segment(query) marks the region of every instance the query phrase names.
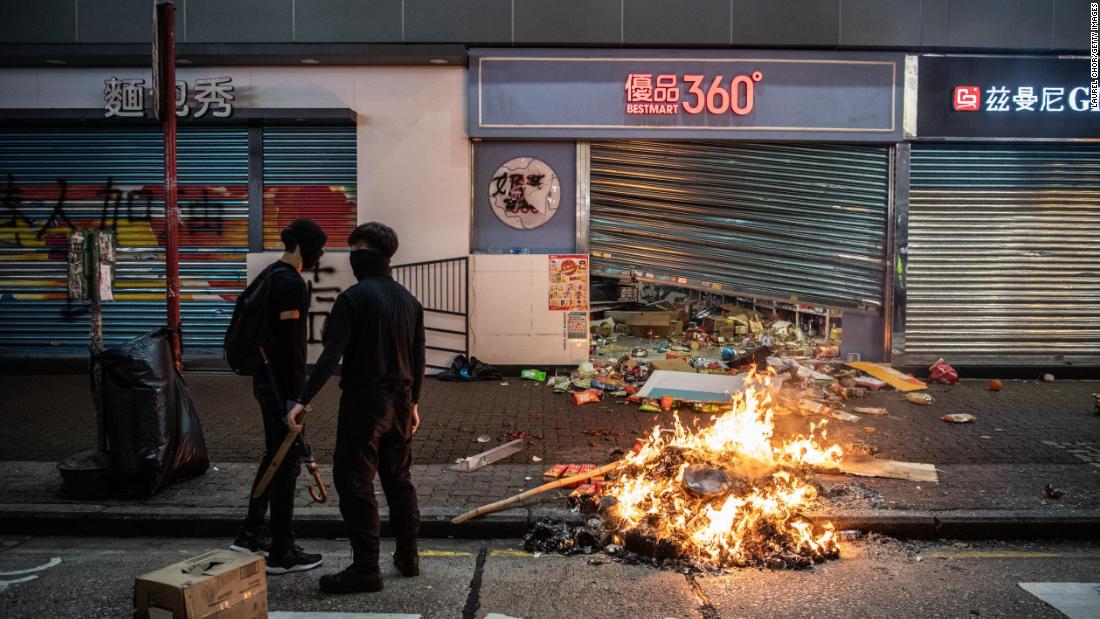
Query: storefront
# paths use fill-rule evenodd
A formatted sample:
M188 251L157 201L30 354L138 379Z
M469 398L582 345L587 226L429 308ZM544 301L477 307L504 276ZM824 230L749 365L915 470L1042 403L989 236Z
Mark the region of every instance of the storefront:
M1090 97L1090 68L1088 59L1046 58L920 57L917 141L911 145L908 202L900 205L899 245L901 249L899 295L904 301L904 363L924 366L940 357L962 365L1094 365L1100 362L1100 109Z
M282 248L278 232L296 217L314 217L330 235L325 262L306 278L313 289L310 334L315 355L324 319L338 291L352 280L343 243L356 222L370 218L390 222L403 236L399 262L409 263L466 256L468 209L462 205L469 168L461 122L464 71L460 68L285 68L193 67L180 70L178 92L182 319L186 360L221 359L221 345L237 293L246 285L247 265L272 260ZM151 118L147 69L0 69L0 243L0 360L86 355L89 325L87 304L70 302L65 288L67 236L72 229L108 228L117 234L119 258L115 273L114 300L104 305L105 338L111 344L164 324L163 157L160 128ZM439 184L420 182L428 174Z
M474 259L498 271L513 263L516 282L547 280L547 254L590 253L592 277L612 278L622 283L706 293L717 302L739 300L763 309L789 310L802 316L844 313L844 349L870 359L883 359L887 333L882 316L890 314L890 269L894 145L902 140L903 54L752 51L470 51L468 126L474 145ZM546 288L522 284L523 293L491 305L488 285L479 286L475 268L474 352L491 362L574 362L585 356L588 342L563 342L571 312L556 312L545 305ZM522 321L503 322L507 307L532 314L542 330L534 340L521 338ZM531 359L534 350L548 353Z

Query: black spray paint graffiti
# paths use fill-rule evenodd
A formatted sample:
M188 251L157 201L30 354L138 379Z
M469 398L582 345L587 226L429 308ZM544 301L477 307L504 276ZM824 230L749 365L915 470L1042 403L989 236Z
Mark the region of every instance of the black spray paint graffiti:
M0 204L7 218L0 227L15 228L13 244L22 248L24 241L18 230L21 223L35 231L34 238L39 242L53 228L63 225L74 231L79 228L71 218L73 206L65 204L69 191L69 182L62 178L57 179L58 196L48 217L40 225L26 213L26 207L43 204L39 201L23 200L13 175L8 173ZM118 231L120 216L131 222L152 220L154 193L146 188L132 189L124 192L115 187L113 178L109 177L100 193L102 200L98 218L98 229ZM211 200L209 189L201 188L198 199L188 199L188 195L195 193L181 186L180 191L180 208L184 230L194 233L212 233L222 237L224 233L224 220L225 206L221 201Z
M323 343L324 329L328 318L331 314L331 310L312 310L313 304L322 303L331 306L335 301L341 290L338 286L324 285L326 277L334 275L336 271L334 267L322 267L318 264L312 269L310 278L307 282L307 288L310 300L311 309L308 313L307 334L308 343L318 344Z
M494 190L491 196L506 195L504 199L505 211L509 213L538 213L537 207L529 203L526 197L526 186L536 189L541 188L546 174L534 174L526 175L513 173L509 174L505 173L497 176L492 179L495 184Z

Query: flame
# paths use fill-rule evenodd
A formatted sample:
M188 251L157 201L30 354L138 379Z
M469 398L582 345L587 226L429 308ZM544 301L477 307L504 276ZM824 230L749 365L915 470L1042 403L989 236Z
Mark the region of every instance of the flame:
M765 374L751 373L746 380L744 392L733 397L731 411L715 418L713 425L695 432L684 427L677 416L671 431L656 427L641 448L627 457L618 477L609 484L609 493L619 501L610 523L619 541L640 535L657 544L672 545L678 555L703 565L724 566L767 565L776 561L789 566L800 566L838 556L838 546L831 522L816 526L800 512L818 496L815 487L808 482L807 472L810 467L836 467L843 454L839 446L822 447L818 442L826 440L825 421L810 427L809 435L782 441L775 439L773 418L775 407L772 394L780 385L772 372ZM730 483L728 491L705 496L687 490L682 479L690 464L722 470Z

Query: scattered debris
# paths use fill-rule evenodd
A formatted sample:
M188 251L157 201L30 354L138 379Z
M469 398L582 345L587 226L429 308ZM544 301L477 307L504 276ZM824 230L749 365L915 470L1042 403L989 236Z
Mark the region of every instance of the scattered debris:
M541 382L545 382L547 379L547 372L535 369L525 369L521 371L520 378L526 380L532 380Z
M950 414L939 417L941 420L946 422L959 424L966 423L970 423L976 421L977 418L973 415L969 414Z
M888 408L881 407L857 407L853 409L856 413L868 415L872 415L885 416L889 414Z
M911 403L922 405L929 405L934 402L934 398L929 393L907 393L904 398Z
M488 450L482 453L471 456L457 462L450 469L467 472L479 469L487 465L508 457L523 450L525 446L523 439L516 439ZM478 438L478 442L484 443L488 441L488 435L484 435ZM483 442L482 438L487 439Z
M988 382L987 387L989 391L1000 392L1003 388L1003 382L998 379L993 379Z
M959 377L957 371L943 359L939 358L929 369L929 382L951 385L959 383Z
M863 428L864 433L873 433L877 431L877 428L876 428L872 426L868 426Z
M861 417L842 411L832 410L827 413L828 417L842 421L853 422L857 422L861 420Z
M531 462L535 463L539 463L543 461L543 458L542 458L538 456L532 456Z
M477 437L476 441L479 443L487 443L491 441L491 437L490 436L486 434L487 435L482 435Z
M1045 382L1054 382L1055 378L1053 374L1048 373L1044 373L1042 376L1042 380Z
M930 464L906 462L885 459L869 458L855 458L845 457L839 464L838 469L842 472L858 476L900 479L918 482L925 482L938 483L938 476L934 465Z
M1049 498L1054 499L1058 499L1062 497L1065 493L1060 489L1056 488L1053 483L1048 483L1044 489L1045 495Z
M859 530L850 529L840 531L840 535L842 540L849 541L854 541L859 539L862 534Z
M922 390L927 389L927 385L921 381L907 374L902 373L888 365L869 362L853 362L846 365L861 371L873 377L884 381L896 389L904 392Z

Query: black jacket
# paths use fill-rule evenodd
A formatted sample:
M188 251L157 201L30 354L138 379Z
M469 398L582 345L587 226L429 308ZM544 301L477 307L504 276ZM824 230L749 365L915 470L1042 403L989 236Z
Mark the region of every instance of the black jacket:
M415 297L386 273L373 273L340 294L326 323L323 340L324 349L298 401L305 404L312 400L335 370L342 356L343 362L340 386L346 391L357 391L399 386L411 388L412 403L418 403L425 369L425 336L422 306Z

